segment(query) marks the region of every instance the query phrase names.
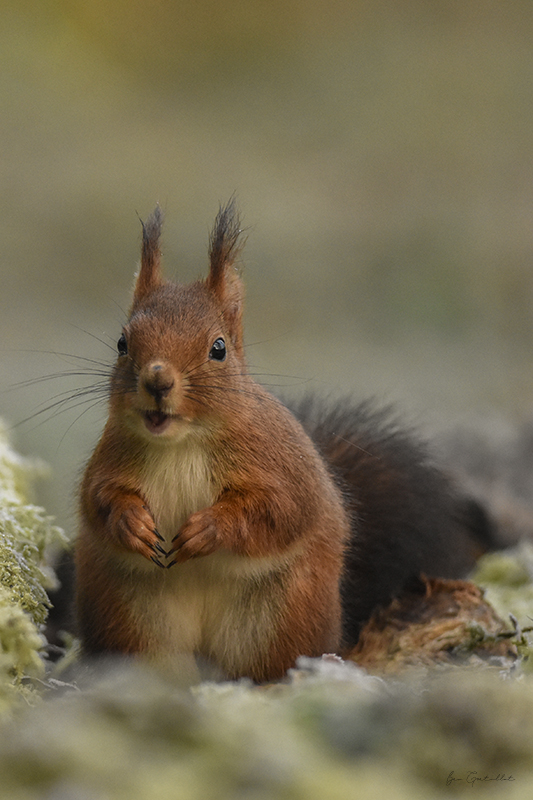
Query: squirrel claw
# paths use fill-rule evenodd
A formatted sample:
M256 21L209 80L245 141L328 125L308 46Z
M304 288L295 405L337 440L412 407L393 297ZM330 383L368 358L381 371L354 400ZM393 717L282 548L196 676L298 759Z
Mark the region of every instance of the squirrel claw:
M151 561L159 567L161 568L165 568L165 567L155 556L151 556L150 559Z
M169 552L163 549L159 543L156 543L153 547L154 550L165 557L169 556Z
M163 536L161 535L157 529L154 529L153 531L154 535L158 538L160 542L164 542L165 540Z

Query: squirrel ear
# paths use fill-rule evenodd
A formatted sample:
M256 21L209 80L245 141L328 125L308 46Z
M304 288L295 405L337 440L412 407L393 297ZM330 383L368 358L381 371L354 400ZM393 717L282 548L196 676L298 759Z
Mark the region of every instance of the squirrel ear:
M163 212L158 204L154 211L145 223L141 220L143 234L142 243L140 268L136 278L133 301L134 306L151 291L162 283L162 278L160 268L161 254L159 242L163 220Z
M210 271L206 281L207 288L214 293L222 308L223 315L228 325L234 344L242 348L242 333L241 324L244 289L235 265L236 260L242 248L240 220L235 205L233 197L226 206L221 207L217 215L211 236L209 253L210 261Z

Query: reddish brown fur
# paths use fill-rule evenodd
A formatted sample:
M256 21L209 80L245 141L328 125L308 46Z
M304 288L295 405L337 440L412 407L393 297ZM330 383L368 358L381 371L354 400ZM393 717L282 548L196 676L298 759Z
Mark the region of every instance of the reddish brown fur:
M85 652L141 652L157 662L187 653L210 661L229 677L248 676L259 681L280 678L300 654L315 655L339 648L341 634L340 579L349 525L339 491L307 435L285 407L254 382L246 372L242 347L242 284L233 265L238 252L239 226L231 206L220 212L211 241L209 278L186 287L162 280L159 264L159 211L144 227L142 259L130 317L123 331L128 352L118 358L111 381L110 412L104 433L87 467L81 489L81 523L76 555L78 581L77 608ZM225 361L212 357L212 345L222 338L227 348Z

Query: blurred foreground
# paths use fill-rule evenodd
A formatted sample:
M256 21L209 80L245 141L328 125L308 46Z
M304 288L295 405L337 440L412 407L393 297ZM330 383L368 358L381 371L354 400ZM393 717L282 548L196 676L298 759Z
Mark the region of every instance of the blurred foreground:
M429 797L471 796L472 788L514 800L530 797L533 780L533 682L504 681L487 672L439 673L412 681L390 683L368 675L352 665L304 660L285 685L256 689L246 684L205 684L188 692L137 666L115 665L82 692L72 690L27 712L3 729L0 744L1 796L13 800L40 800L46 798L75 798L81 800L223 800L243 797L258 800L344 800L382 796L392 800L425 800Z

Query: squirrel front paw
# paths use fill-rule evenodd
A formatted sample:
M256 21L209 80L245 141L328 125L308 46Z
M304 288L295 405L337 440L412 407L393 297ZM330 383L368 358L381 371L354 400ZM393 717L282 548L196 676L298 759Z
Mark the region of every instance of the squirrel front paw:
M220 546L220 537L215 518L212 508L206 508L191 515L172 541L172 548L169 553L169 567L193 558L205 556L215 552Z
M119 508L115 508L112 514L111 524L119 546L129 551L140 554L160 567L166 567L161 561L161 557L166 558L168 554L163 548L161 544L164 540L157 530L155 522L148 508L141 498L133 498L129 497Z

